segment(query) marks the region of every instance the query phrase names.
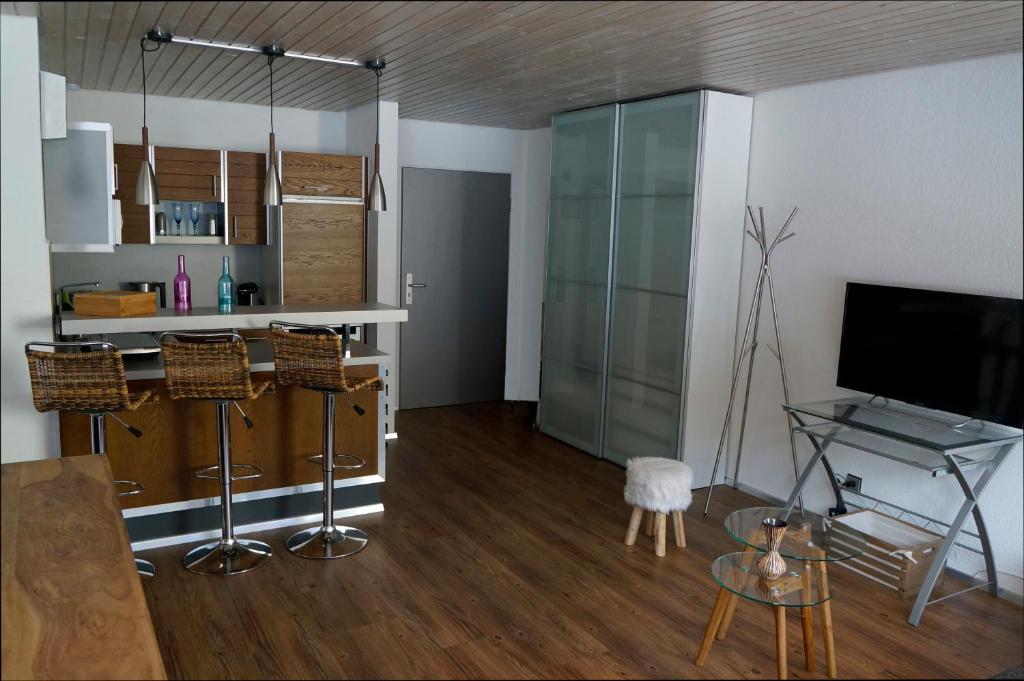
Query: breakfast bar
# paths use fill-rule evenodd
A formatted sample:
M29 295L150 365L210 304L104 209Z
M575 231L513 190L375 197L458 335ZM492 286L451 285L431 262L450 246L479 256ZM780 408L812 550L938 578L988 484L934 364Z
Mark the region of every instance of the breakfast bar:
M159 339L161 332L237 331L244 339L253 383L275 380L274 354L267 327L274 321L335 327L344 340L344 374L353 379L381 376L384 391L358 390L337 403L334 436L336 452L358 456L367 463L359 469L338 469L335 479L336 516L380 510L379 487L385 480L385 440L391 429L387 403L391 356L349 335L362 339L365 325L406 321L407 311L375 302L337 305L287 305L236 307L226 313L214 308L194 308L188 312L159 308L155 314L126 317L101 317L65 313L61 322L62 337L69 340L103 340L121 348L130 393L152 392L155 397L121 418L142 433L141 438L112 422L106 431L108 455L115 478L139 482L145 492L120 499L135 549L188 541L217 531L218 486L216 480L197 479L195 472L217 462L217 417L212 405L202 401L169 399ZM236 427L230 431L230 445L234 462L259 468L263 476L233 482L237 520L241 530L297 523L315 513L323 487L319 467L307 461L323 447L322 407L318 393L292 385L275 385L258 399L239 401L234 420L243 410L254 428ZM59 415L62 456L90 454L91 441L89 415L67 411Z

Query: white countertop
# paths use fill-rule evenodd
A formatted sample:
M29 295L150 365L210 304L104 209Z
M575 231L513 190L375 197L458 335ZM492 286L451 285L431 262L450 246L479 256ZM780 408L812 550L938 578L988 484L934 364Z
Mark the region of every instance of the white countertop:
M127 317L80 316L70 312L63 313L62 330L63 335L222 329L266 328L274 320L323 325L364 324L403 322L408 320L408 310L380 303L343 304L238 306L229 313L220 313L216 307L197 307L188 312L180 312L172 308L158 309L155 314Z
M165 376L162 356L158 354L135 358L131 355L125 355L125 363L126 377L127 381L163 379ZM272 344L267 339L248 339L246 343L251 372L271 372L275 370ZM390 362L390 355L358 341L350 341L350 356L344 359L345 366L355 366Z

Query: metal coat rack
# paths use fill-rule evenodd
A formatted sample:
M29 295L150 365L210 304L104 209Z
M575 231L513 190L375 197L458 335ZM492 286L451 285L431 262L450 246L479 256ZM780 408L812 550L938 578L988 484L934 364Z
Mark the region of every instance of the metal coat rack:
M779 363L783 392L784 405L790 403L789 392L770 259L773 252L780 244L796 234L787 231L799 209L795 207L771 242L767 237L763 207L758 208L759 224L751 206L746 206L754 230L745 232L757 243L761 253L760 268L747 319L739 356L734 369L729 400L704 509L704 516L708 515L711 498L729 430L743 363L747 360L747 368L736 460L733 478L733 488L737 485L750 397L751 381L758 345L758 333L765 288L768 290L775 336L775 347L765 344ZM795 479L799 479L799 469L791 414L787 413L789 439ZM799 505L803 510L803 500L800 494Z

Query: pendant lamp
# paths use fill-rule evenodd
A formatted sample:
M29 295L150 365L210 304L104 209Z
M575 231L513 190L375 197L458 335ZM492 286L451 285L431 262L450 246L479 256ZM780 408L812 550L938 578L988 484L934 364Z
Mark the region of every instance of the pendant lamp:
M380 126L380 80L382 73L383 60L379 60L373 68L377 78L376 99L376 131L374 151L374 172L368 192L368 206L370 211L379 212L386 211L386 197L379 171L380 165L380 144L379 140Z
M266 171L263 204L270 206L280 206L282 202L282 190L280 180L276 166L276 145L273 121L274 101L273 72L273 59L278 56L276 52L277 48L267 48L268 65L270 73L270 123L269 146L269 163Z
M149 159L149 148L148 128L146 124L147 103L146 94L146 75L145 52L159 50L159 43L151 50L146 50L146 36L139 41L142 55L143 107L142 145L146 155L140 167L136 183L135 203L139 205L155 205L159 204L158 188L154 171Z

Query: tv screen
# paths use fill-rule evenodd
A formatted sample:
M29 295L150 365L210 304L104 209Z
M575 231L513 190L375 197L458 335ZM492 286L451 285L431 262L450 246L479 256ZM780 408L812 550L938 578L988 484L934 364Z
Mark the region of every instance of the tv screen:
M837 386L947 412L1020 428L1024 419L1022 399L1022 320L1024 308L1023 300L849 282L847 288L837 380Z

